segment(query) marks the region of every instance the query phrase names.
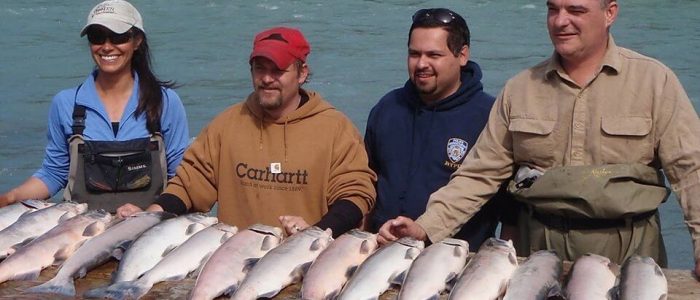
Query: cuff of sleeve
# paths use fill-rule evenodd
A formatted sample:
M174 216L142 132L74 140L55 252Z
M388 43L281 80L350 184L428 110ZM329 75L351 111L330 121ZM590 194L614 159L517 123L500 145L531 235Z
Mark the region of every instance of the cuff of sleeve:
M339 199L332 204L329 208L329 210L321 219L321 220L313 225L325 230L329 227L332 231L334 239L353 228L357 227L361 221L363 215L361 209L356 204L349 200L343 199Z
M165 193L160 195L154 203L160 205L164 211L172 213L177 215L181 215L187 212L187 208L183 201L178 197L173 194Z

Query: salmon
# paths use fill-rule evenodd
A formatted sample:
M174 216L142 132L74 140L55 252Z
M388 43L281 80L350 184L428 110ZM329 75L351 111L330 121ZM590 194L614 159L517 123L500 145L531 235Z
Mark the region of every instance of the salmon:
M516 254L512 241L506 241L495 238L490 238L482 244L477 252L469 261L456 283L450 294L448 299L497 299L504 294L508 283L513 273L518 266Z
M398 297L399 300L419 299L423 300L426 299L439 298L441 293L452 286L466 264L468 253L469 255L469 246L466 241L458 239L449 238L443 240L428 247L420 254L412 264L402 284Z

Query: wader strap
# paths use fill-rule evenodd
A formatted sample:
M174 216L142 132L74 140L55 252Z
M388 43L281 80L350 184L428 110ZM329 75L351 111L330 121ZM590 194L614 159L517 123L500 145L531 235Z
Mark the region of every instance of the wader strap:
M82 85L81 83L76 90L74 98L74 106L72 116L73 122L71 127L72 129L72 135L82 135L84 131L85 127L86 110L85 106L76 104L77 100L77 95Z
M551 214L540 213L533 209L531 211L532 217L547 227L563 231L574 230L588 230L607 229L624 227L628 225L628 221L637 222L645 220L653 216L657 213L657 210L650 211L632 216L629 218L611 219L589 218L569 218Z

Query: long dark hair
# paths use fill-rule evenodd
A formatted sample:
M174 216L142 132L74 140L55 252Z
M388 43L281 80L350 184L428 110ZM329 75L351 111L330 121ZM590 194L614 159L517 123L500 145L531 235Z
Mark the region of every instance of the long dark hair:
M137 73L139 77L139 90L140 92L138 105L135 113L137 117L142 113L145 113L147 122L147 128L151 133L160 131L160 117L163 105L163 97L162 88L177 88L175 81L163 81L159 80L152 70L152 66L150 51L145 33L134 27L134 36L142 36L142 42L134 52L131 65L131 69Z

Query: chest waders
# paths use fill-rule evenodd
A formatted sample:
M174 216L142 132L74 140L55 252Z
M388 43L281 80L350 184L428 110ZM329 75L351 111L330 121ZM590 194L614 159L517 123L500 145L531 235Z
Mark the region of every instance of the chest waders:
M538 250L547 249L554 250L563 259L572 261L586 253L593 253L605 256L619 264L634 254L652 257L662 267L668 265L659 222L658 206L667 199L670 192L665 185L664 177L659 170L642 164L615 164L598 166L569 166L552 168L537 178L523 183L510 182L509 189L518 201L525 203L525 209L521 210L518 219L520 235L518 246L518 255L526 256Z
M68 183L64 191L64 199L80 203L87 203L90 209L102 209L114 213L117 208L128 202L144 209L156 200L164 188L167 181L167 166L165 156L164 140L160 132L152 132L150 137L123 141L86 141L82 135L85 128L85 106L75 104L73 114L72 134L69 139L70 159Z

